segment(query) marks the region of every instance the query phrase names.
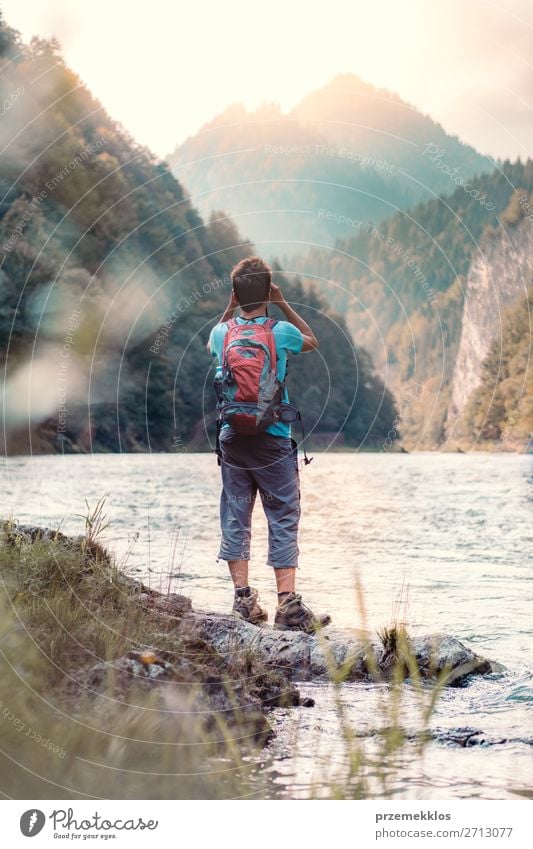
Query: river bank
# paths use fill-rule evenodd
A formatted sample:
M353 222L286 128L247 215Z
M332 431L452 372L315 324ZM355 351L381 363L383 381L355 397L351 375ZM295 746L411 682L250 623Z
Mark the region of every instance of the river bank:
M38 755L64 760L66 775L77 758L88 760L80 738L75 751L66 743L68 722L95 729L95 723L104 721L109 735L118 710L150 711L162 718L158 736L170 734L164 716L170 712L176 720L174 745L183 743L183 718L186 714L186 738L201 741L203 770L224 754L239 759L270 742L274 734L268 713L274 708L313 707L313 698L302 699L293 680L384 682L407 678L433 681L438 692L445 685L463 686L472 675L491 675L500 668L466 648L458 641L443 635L410 641L401 631L385 631L378 640L375 635L337 633L331 636L276 632L267 627L258 629L231 616L194 611L189 600L181 594L156 591L121 572L111 556L95 538L103 516L96 511L88 520L86 536L69 537L58 531L5 522L0 543L0 570L3 592L3 625L2 651L15 680L2 690L3 742L7 731L20 740L23 729L37 727L32 740L48 742ZM61 732L36 712L28 721L32 699L41 700L68 721ZM60 738L62 748L49 754Z

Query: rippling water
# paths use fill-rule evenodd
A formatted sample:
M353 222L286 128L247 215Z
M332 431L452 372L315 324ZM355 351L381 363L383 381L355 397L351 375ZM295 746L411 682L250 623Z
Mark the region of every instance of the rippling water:
M531 785L532 687L528 653L531 642L531 520L533 457L497 454L455 455L326 454L316 455L313 464L301 472L302 504L300 588L310 606L331 613L337 628L363 627L355 592L356 578L364 585L367 626L378 627L398 616L408 622L411 632L448 632L507 668L503 675L481 679L464 688L445 691L431 723L442 739L429 745L422 760L409 745L389 779L389 791L400 797L513 797ZM175 455L112 455L10 458L2 472L3 514L38 524L62 524L66 532L80 532L85 497L91 503L108 492L107 507L112 523L107 540L127 570L158 586L190 594L196 607L224 611L231 607L232 593L224 562L217 563L219 482L217 464L211 455L179 453ZM315 708L275 712L279 732L264 764L272 773L282 795L307 795L310 786L343 774L344 760L332 687L305 684L301 689L316 700ZM375 730L384 693L382 687L354 684L343 687L342 696L351 723L362 734ZM254 523L252 578L272 616L276 595L270 568L266 567L265 523L258 503ZM462 747L450 744L446 731L467 727L480 732L481 745ZM418 712L414 690L405 686L403 723L416 731ZM369 774L370 785L379 793L379 779Z

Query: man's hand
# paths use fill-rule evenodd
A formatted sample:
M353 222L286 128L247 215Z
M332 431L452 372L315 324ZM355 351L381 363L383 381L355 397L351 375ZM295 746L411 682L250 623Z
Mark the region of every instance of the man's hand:
M235 311L239 306L239 303L236 297L234 289L232 288L229 302L220 320L220 323L224 323L233 318Z
M271 283L270 292L270 302L277 305L285 316L286 320L299 329L303 336L303 342L302 353L314 350L318 348L318 340L309 326L286 301L278 285Z
M279 305L285 301L284 297L279 286L271 282L270 290L270 294L269 298L272 303Z

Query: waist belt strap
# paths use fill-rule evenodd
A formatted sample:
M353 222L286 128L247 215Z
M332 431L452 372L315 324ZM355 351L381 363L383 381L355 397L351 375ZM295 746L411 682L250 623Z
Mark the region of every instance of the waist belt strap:
M222 426L222 422L219 416L216 421L216 431L215 452L217 456L217 462L220 467L221 461L222 454L220 444L220 433ZM298 411L297 416L300 423L302 434L302 440L301 445L304 455L304 465L310 464L314 458L312 457L308 458L305 447L305 430L302 417L300 411Z
M222 423L220 417L217 417L216 424L216 433L215 452L217 456L217 463L220 467L221 463L221 456L222 456L220 444L220 434Z
M307 465L311 463L314 458L308 458L305 447L305 431L302 417L300 411L298 411L298 420L299 420L302 432L302 448L304 455L304 464Z

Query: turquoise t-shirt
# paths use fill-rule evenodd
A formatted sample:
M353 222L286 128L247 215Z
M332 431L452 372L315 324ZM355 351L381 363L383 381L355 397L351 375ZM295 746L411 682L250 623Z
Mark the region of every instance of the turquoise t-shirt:
M287 369L287 356L289 352L295 355L300 354L303 346L303 335L300 330L289 322L281 320L276 323L273 330L277 356L277 376L280 381L285 380ZM219 323L212 329L209 339L209 346L212 356L217 357L218 361L217 375L221 367L221 362L224 338L228 329L227 323ZM276 436L289 437L291 433L290 424L279 422L267 428L266 432ZM240 324L255 323L265 323L267 317L261 317L253 319L246 319L240 316L236 318ZM289 402L287 390L284 390L283 401Z

